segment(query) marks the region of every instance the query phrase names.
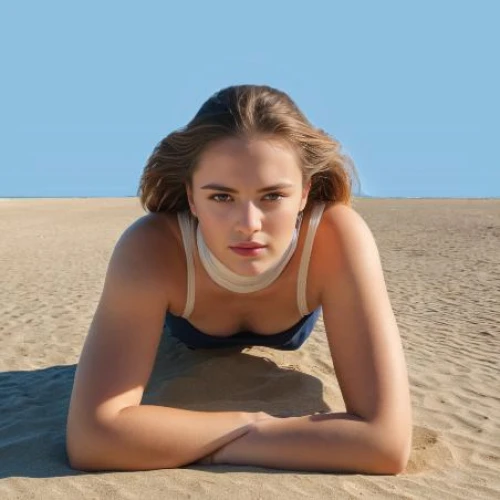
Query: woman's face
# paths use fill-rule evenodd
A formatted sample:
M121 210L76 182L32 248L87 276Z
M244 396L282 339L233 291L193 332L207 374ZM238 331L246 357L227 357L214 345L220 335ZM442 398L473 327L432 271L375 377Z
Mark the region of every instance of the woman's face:
M298 214L306 206L310 185L303 187L301 172L297 159L291 147L275 139L255 138L251 139L225 138L206 148L193 175L192 188L186 186L191 211L198 219L205 242L213 255L232 271L241 275L252 276L266 271L280 259L291 241ZM253 243L263 246L258 249L241 251L239 245Z

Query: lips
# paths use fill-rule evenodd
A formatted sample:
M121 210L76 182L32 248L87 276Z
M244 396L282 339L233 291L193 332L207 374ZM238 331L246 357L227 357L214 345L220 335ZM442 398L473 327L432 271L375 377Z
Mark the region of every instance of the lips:
M248 243L241 243L237 245L231 247L231 248L248 249L262 248L266 245L255 243L246 242Z

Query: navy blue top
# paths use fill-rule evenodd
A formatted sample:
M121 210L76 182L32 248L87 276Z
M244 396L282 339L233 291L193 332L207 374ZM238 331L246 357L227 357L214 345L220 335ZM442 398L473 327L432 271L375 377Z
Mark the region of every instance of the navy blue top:
M177 316L171 313L166 314L164 326L164 334L169 334L178 339L191 349L203 349L222 348L240 346L265 346L280 350L296 350L304 343L311 333L318 318L321 312L320 306L311 313L305 316L297 323L290 328L280 333L269 335L256 334L249 331L243 331L227 337L217 337L206 334L198 330L187 320L181 316Z

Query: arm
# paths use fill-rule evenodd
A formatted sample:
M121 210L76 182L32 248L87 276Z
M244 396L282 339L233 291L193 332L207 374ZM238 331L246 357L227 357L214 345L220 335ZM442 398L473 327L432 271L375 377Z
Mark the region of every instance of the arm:
M248 434L223 447L213 455L213 463L244 464L289 469L333 471L349 471L392 474L401 472L405 468L410 454L412 430L410 400L407 373L399 333L386 288L376 243L369 229L361 217L349 207L338 205L326 212L322 221L322 232L318 230L319 246L314 257L331 264L325 275L322 300L325 328L335 371L344 399L346 412L280 419L258 422Z
M76 371L67 422L66 447L70 464L73 468L87 470L139 470L178 467L196 460L248 432L250 424L265 414L238 412L201 412L147 405L140 405L144 390L151 373L168 305L168 269L169 251L163 238L175 239L156 229L151 218L142 218L126 231L116 245L108 267L103 291L86 339ZM166 252L159 252L158 248L167 248Z

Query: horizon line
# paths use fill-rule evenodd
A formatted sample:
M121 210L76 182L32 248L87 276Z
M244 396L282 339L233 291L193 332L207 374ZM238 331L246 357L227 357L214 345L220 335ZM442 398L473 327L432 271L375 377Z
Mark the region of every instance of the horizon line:
M461 199L471 199L475 200L490 199L500 199L500 196L383 196L361 195L352 195L352 198L386 199ZM31 200L40 199L104 199L139 198L138 196L128 195L121 196L4 196L0 196L0 200L4 200L33 199Z

